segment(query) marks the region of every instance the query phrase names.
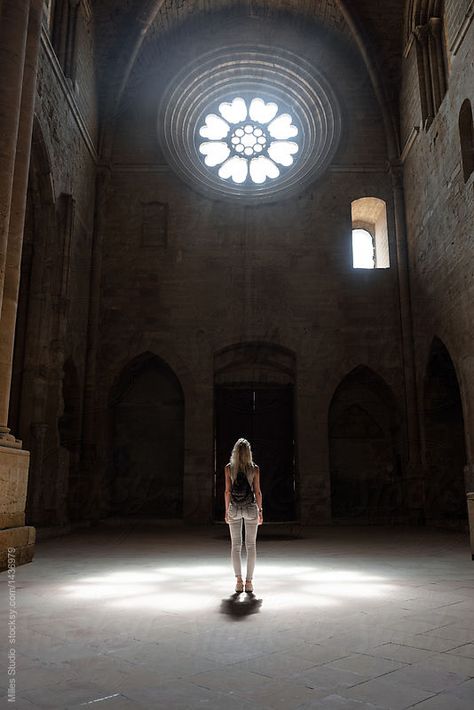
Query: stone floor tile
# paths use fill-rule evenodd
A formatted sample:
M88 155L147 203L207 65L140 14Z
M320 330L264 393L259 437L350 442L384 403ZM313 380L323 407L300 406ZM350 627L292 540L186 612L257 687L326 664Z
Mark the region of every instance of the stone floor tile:
M100 698L104 697L103 689L91 683L84 683L79 680L65 683L61 683L42 688L40 693L36 690L21 692L21 697L46 710L53 709L57 710L62 709L69 708L69 706L84 703L89 703Z
M336 694L332 694L322 698L313 700L303 704L298 707L298 710L312 710L318 708L321 710L380 710L380 706L376 706L371 703L350 699Z
M264 687L257 689L252 689L242 688L239 692L239 697L243 697L252 703L254 708L268 708L271 710L287 710L297 708L302 704L306 702L313 701L328 694L325 690L321 691L316 689L308 688L304 684L290 680L275 680L272 684L271 688Z
M371 703L385 710L403 710L431 697L433 693L405 684L389 680L388 677L381 677L366 682L341 692L341 695L356 700Z
M13 708L16 710L39 710L39 706L30 701L26 699L21 697L20 695L16 695L15 702L9 702L7 694L0 693L0 706L6 708Z
M387 674L404 667L403 663L383 658L375 657L363 654L354 655L332 662L323 667L343 670L362 675L367 678L373 678Z
M255 710L253 702L231 691L227 692L221 692L204 688L187 681L181 680L156 687L152 686L137 688L125 689L124 696L134 703L134 707L157 710L162 708L168 710L190 710L194 708L209 708L209 710ZM268 707L262 704L263 708Z
M275 680L260 674L254 673L232 666L228 666L218 671L218 673L214 672L200 673L189 676L188 681L205 688L218 690L222 692L230 691L241 692L244 688L247 692L264 688L272 689Z
M448 694L464 700L469 700L474 706L474 679L470 679L464 683L456 686L448 691Z
M431 664L431 658L430 661L411 665L390 674L390 681L405 686L411 686L436 693L449 689L466 681L468 677L446 669L441 669Z
M64 709L99 700L95 707L190 709L197 698L200 706L216 709L326 707L361 709L379 705L370 693L378 694L384 709L387 697L394 697L395 710L405 702L420 702L441 692L465 702L471 692L471 642L458 632L474 629L474 571L465 536L428 531L377 530L320 528L306 531L304 539L261 541L255 579L260 606L235 607L228 592L233 582L226 529L209 528L196 530L136 529L124 535L109 526L39 543L34 563L17 568L17 598L21 612L17 641L19 677L31 669L30 680L37 688L26 689L22 703ZM409 684L401 673L413 668L417 669ZM0 594L0 626L7 610ZM365 687L368 697L355 695ZM373 672L387 672L374 680Z
M387 628L412 634L420 634L430 632L434 635L440 636L438 634L434 634L434 630L438 631L442 625L436 622L422 621L417 621L404 618L389 625Z
M78 681L79 679L73 669L65 667L60 664L56 665L51 665L42 664L24 671L21 667L17 667L16 678L16 688L18 694L23 694L27 691L40 689L70 682Z
M410 664L419 662L429 658L436 652L393 643L388 643L376 647L368 651L369 654L375 656L402 662L400 663Z
M433 635L424 634L407 635L402 634L398 638L398 642L403 645L423 650L427 650L436 653L452 650L462 644L458 641L441 638Z
M299 656L293 656L280 651L275 653L262 655L252 659L234 664L233 668L245 669L251 672L256 673L273 678L280 678L287 677L295 673L300 672L315 665L313 661Z
M434 669L441 672L450 672L469 677L474 677L474 659L467 656L455 656L449 653L442 653L433 656L428 660L416 665L415 667Z
M473 706L473 698L469 701L460 699L446 693L441 693L415 705L416 710L472 710Z
M348 651L346 647L335 646L330 644L311 644L298 642L288 648L288 652L294 656L300 656L305 659L314 663L314 665L321 665L351 655L350 651Z
M365 676L361 674L342 669L334 668L324 665L311 668L303 672L291 676L292 680L315 690L323 691L327 694L338 692L341 688L348 688L366 681L370 679L370 676Z
M120 694L112 694L95 700L90 703L82 703L74 705L70 705L67 709L68 710L133 710L137 707L136 703Z
M434 636L445 639L457 641L459 644L464 643L474 642L474 629L449 624L449 625L434 629L428 632L427 635Z
M105 656L99 656L86 659L77 659L65 664L79 677L83 680L96 685L110 692L120 692L124 686L131 687L144 685L165 683L176 677L176 669L169 670L161 668L159 672L154 668L130 663L122 659Z

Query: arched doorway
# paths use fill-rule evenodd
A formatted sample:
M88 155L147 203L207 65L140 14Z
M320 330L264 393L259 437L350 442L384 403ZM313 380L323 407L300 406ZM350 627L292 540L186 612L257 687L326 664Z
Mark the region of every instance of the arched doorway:
M403 488L400 451L400 431L398 410L391 390L383 380L367 367L360 366L347 375L338 386L332 399L329 411L329 445L332 516L334 520L368 523L393 523L401 514L403 498Z
M439 339L435 338L431 346L424 384L424 451L425 473L425 512L427 523L462 526L467 522L467 510L464 471L466 456L464 422L459 385L454 365L447 349Z
M280 346L264 343L243 343L220 351L215 357L215 459L214 514L216 519L222 520L224 513L224 467L228 462L232 446L238 438L245 437L251 442L254 458L261 470L261 485L264 502L265 518L266 522L279 522L295 520L296 514L296 485L294 431L294 381L295 363L293 354Z
M146 353L133 361L123 372L115 386L112 395L112 448L111 513L115 515L131 515L170 519L182 517L184 449L184 399L181 386L176 376L169 366L158 357L150 353Z

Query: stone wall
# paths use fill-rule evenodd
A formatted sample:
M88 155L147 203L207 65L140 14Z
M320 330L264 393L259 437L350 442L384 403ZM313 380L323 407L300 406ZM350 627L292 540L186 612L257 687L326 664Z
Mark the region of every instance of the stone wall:
M134 363L157 357L176 377L184 398L184 463L182 487L184 519L203 522L212 518L215 483L214 446L215 383L230 380L214 370L220 352L243 343L287 353L293 368L297 517L306 523L324 523L331 519L331 479L329 413L339 384L361 364L380 377L391 390L398 419L396 471L402 474L394 517L401 520L407 503L403 480L407 472L407 426L393 191L382 116L368 73L338 5L334 1L301 3L299 19L293 3L193 3L164 3L143 43L118 112L104 121L111 162L101 173L99 212L95 216L98 121L96 81L100 72L100 94L110 96L123 79L114 72L114 56L124 67L139 3L102 2L97 27L87 0L80 7L74 78L65 77L45 29L42 35L29 198L11 405L11 425L32 454L28 511L31 523L67 525L69 519L98 518L113 513L112 492L116 481L114 392ZM240 12L253 27L262 26L262 43L282 36L271 29L280 23L288 31L288 50L299 52L329 79L342 106L343 136L336 157L324 176L295 198L255 207L210 199L182 182L165 163L157 137L158 104L167 84L191 56L199 56L222 29L230 38ZM457 118L464 99L472 97L473 35L472 0L446 0L444 28L448 89L431 124L423 124L415 40L407 33L402 47L400 2L357 0L355 11L372 42L377 64L383 76L383 91L396 119L400 115L420 429L424 435L425 376L433 338L438 337L450 353L459 382L466 434L466 476L471 478L474 425L473 283L472 252L474 196L473 176L464 183ZM378 197L387 204L390 269L352 270L351 203L361 197ZM119 416L125 441L140 435L140 426L127 431L127 401L145 417L149 393L141 390L139 403L124 393ZM241 363L241 371L252 371L253 381L274 377L254 363ZM157 423L176 397L165 394L151 417ZM335 434L359 431L348 414ZM342 409L360 412L352 394ZM429 484L429 466L424 455L425 485ZM80 471L81 449L90 460ZM379 450L368 434L368 449Z
M90 265L93 233L97 130L91 34L81 20L78 26L76 51L78 60L74 83L65 76L51 44L47 28L43 27L39 63L27 217L24 246L10 413L12 429L31 453L27 518L34 524L66 524L68 520L68 488L77 473L82 401L84 386L90 282ZM73 396L76 438L72 451L61 444L59 429L65 410L71 412L71 404L63 399ZM74 395L65 381L68 366L75 370L77 377Z
M238 202L212 201L186 186L162 162L156 135L156 113L161 79L141 65L146 80L132 86L119 116L114 153L114 165L106 203L102 273L100 339L95 409L99 412L97 433L102 458L94 473L102 476L93 507L102 516L108 512L107 490L114 473L110 393L123 368L141 353L151 352L163 359L174 371L185 393L184 517L205 522L212 516L214 404L214 355L223 348L242 342L263 342L288 349L296 356L296 399L295 403L298 517L313 525L330 520L330 485L328 439L328 413L331 399L341 379L358 365L365 365L382 376L396 394L399 408L403 411L403 377L400 348L400 326L391 179L387 172L385 140L380 113L365 70L355 50L336 38L330 50L318 37L318 66L336 89L344 114L343 140L332 168L299 197L260 207L246 207ZM391 268L371 271L353 271L351 247L351 201L363 196L376 196L387 202L391 261ZM158 202L168 206L160 212L167 224L156 223L156 243L150 243L147 207Z
M431 344L435 337L439 338L448 350L455 367L462 398L468 462L472 460L474 437L474 323L473 310L474 286L472 252L474 233L474 175L465 184L463 176L458 121L460 108L466 97L473 101L474 23L469 23L467 13L470 8L472 20L473 2L445 2L445 37L448 72L448 90L431 125L426 130L422 125L419 82L414 44L409 48L403 61L403 86L401 96L402 142L405 146L404 178L407 218L411 288L414 323L418 395L421 414L423 410L424 386ZM425 423L420 413L420 426L423 435ZM473 481L466 480L466 486L472 490ZM451 475L463 475L453 471Z

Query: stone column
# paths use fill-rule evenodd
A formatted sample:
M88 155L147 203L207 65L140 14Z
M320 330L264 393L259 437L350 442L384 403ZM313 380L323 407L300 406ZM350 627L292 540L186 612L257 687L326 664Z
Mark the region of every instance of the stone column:
M0 4L0 62L1 70L0 93L0 309L2 301L12 194L15 162L20 116L20 111L29 11L29 0L3 0Z
M0 342L0 570L6 566L8 549L14 549L16 565L32 560L35 535L34 528L24 526L29 460L29 453L21 449L21 443L10 435L7 421L12 369L13 348L21 262L21 251L25 216L37 71L41 26L42 0L34 0L30 3L14 0L18 13L11 13L18 21L0 30L8 38L19 39L20 25L18 16L20 8L26 10L27 22L25 29L26 42L21 59L20 96L20 108L17 126L8 212L8 235L5 254L2 250L2 265L5 269L2 273L2 301L0 327L2 335ZM7 8L13 3L8 0L2 4L2 23ZM0 102L0 110L8 111L9 106ZM0 93L0 101L6 100ZM2 249L4 240L2 232Z
M429 55L429 36L430 34L428 25L416 26L414 33L417 43L417 55L419 80L422 88L421 93L421 99L424 127L427 129L432 122L435 114L435 108L433 104L433 89L431 81L431 77Z
M430 32L429 47L430 67L432 82L433 94L433 98L435 113L438 109L446 92L446 75L443 45L442 22L441 18L431 17L428 24Z
M410 286L406 220L402 168L396 165L392 165L391 170L394 205L394 211L397 253L402 351L405 385L405 406L407 426L408 460L406 483L408 511L412 522L417 523L422 518L424 502L423 477L421 467L419 422L417 396L416 371Z
M21 446L10 434L8 427L8 415L12 370L15 329L20 277L23 234L25 219L35 96L37 67L41 29L42 3L38 0L32 0L29 16L28 34L21 101L21 105L11 203L1 312L0 329L2 336L0 340L0 443L12 446Z

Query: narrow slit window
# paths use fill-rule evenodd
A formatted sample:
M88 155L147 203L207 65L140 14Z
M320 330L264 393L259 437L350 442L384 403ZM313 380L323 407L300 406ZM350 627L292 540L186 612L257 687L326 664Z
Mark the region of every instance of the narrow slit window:
M462 105L459 116L459 130L461 149L461 156L463 172L464 182L467 182L474 171L474 131L472 107L470 102L467 98Z

